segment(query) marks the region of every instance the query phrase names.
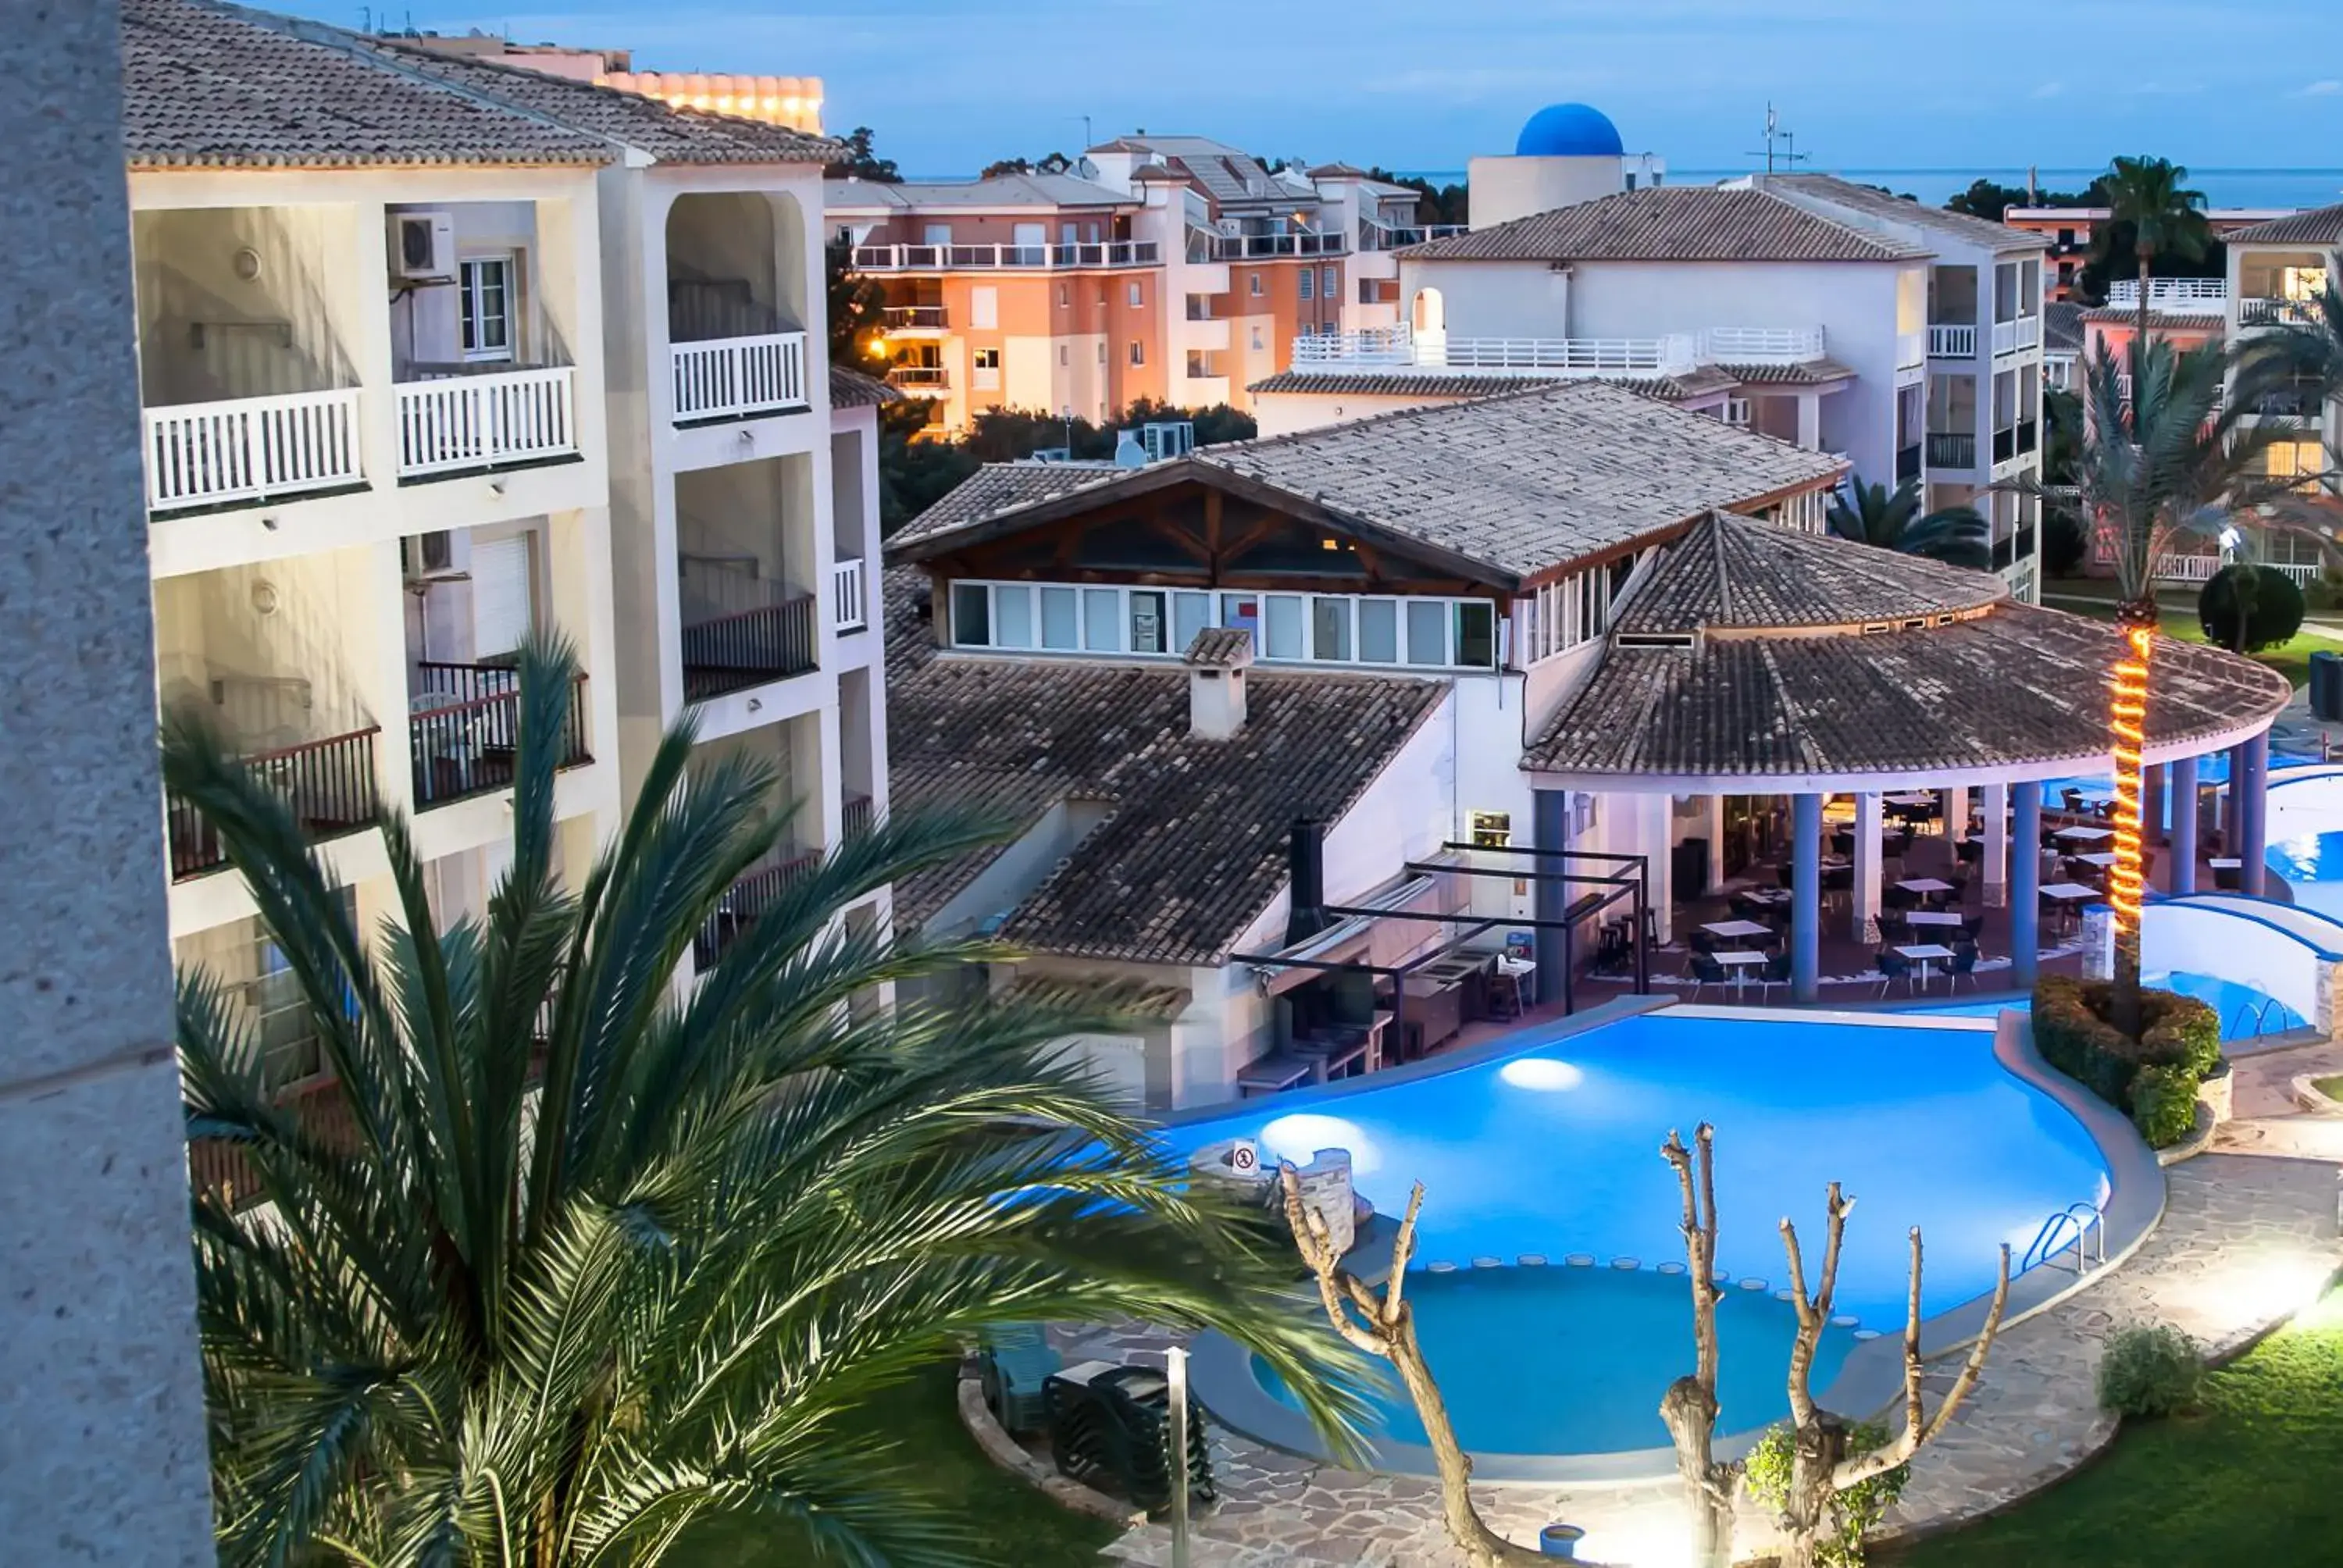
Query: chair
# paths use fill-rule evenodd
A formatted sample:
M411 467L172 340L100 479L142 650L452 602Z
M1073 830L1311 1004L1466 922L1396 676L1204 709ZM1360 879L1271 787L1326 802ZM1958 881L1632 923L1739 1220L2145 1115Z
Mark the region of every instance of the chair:
M1954 847L1956 860L1963 864L1975 865L1981 864L1984 847L1981 840L1973 838L1957 840Z
M1787 986L1792 981L1792 954L1785 950L1772 954L1758 977L1761 1003L1775 986Z
M2234 866L2220 866L2214 868L2215 885L2217 890L2229 891L2241 891L2241 868Z
M1953 950L1953 957L1948 967L1948 990L1956 989L1960 980L1966 977L1974 990L1976 987L1975 971L1980 954L1974 941L1956 944Z
M1891 885L1882 890L1882 905L1885 910L1898 914L1906 913L1919 906L1920 900L1916 894L1899 886Z
M1966 915L1962 918L1961 926L1964 939L1974 945L1981 932L1986 917L1980 913L1976 915Z
M1785 861L1775 869L1780 887L1785 890L1794 890L1794 874L1792 863Z
M1697 1000L1702 988L1713 984L1722 986L1731 982L1723 966L1710 953L1694 951L1688 957L1687 972L1694 981L1693 1000Z
M1713 954L1716 950L1716 940L1711 934L1695 927L1687 933L1687 945L1691 951L1696 954Z
M1905 980L1909 990L1911 984L1911 963L1901 955L1890 950L1883 950L1875 955L1875 964L1880 979L1879 996L1884 999L1892 982L1897 980Z
M2067 787L2060 790L2060 797L2066 812L2080 816L2085 810L2083 796L2079 788Z
M1061 1356L1048 1344L1042 1324L1010 1323L982 1330L978 1355L980 1383L986 1403L1004 1429L1013 1433L1041 1431L1047 1421L1043 1383L1061 1368Z

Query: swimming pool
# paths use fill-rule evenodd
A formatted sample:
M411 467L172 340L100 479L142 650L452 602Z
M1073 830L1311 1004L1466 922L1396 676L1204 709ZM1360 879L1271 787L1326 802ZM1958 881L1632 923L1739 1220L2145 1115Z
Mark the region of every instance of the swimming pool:
M2097 1139L2063 1105L1999 1065L1990 1021L1908 1015L1807 1014L1794 1018L1676 1006L1587 1026L1582 1019L1533 1028L1468 1059L1261 1101L1166 1129L1166 1141L1184 1154L1233 1137L1256 1140L1267 1157L1307 1161L1318 1149L1348 1149L1357 1190L1384 1213L1399 1212L1414 1181L1426 1188L1417 1252L1433 1304L1412 1282L1435 1372L1455 1379L1459 1438L1476 1453L1610 1453L1652 1447L1657 1399L1691 1357L1686 1282L1656 1268L1683 1259L1678 1185L1657 1151L1669 1130L1715 1124L1720 1271L1763 1284L1731 1297L1748 1368L1778 1390L1784 1364L1766 1339L1788 1342L1788 1312L1772 1295L1786 1280L1778 1220L1796 1220L1815 1267L1826 1183L1837 1180L1855 1199L1835 1304L1846 1330L1900 1331L1906 1282L1907 1228L1921 1225L1928 1243L1923 1312L1931 1317L1990 1291L2000 1242L2022 1254L2047 1216L2075 1203L2107 1201L2111 1167ZM1735 1408L1755 1427L1780 1414L1750 1384ZM1403 1443L1413 1415L1390 1408L1384 1431ZM1544 1267L1473 1270L1476 1258L1512 1265L1525 1255L1547 1259Z
M2294 903L2333 918L2343 919L2343 832L2329 831L2289 839L2268 847L2266 865L2286 881Z
M2308 1027L2301 1015L2252 986L2207 974L2177 971L2167 974L2145 976L2142 983L2191 996L2212 1006L2221 1020L2222 1038L2226 1040L2251 1039ZM1943 1017L1992 1018L2006 1008L2026 1009L2024 998L1932 1004L1908 1010Z

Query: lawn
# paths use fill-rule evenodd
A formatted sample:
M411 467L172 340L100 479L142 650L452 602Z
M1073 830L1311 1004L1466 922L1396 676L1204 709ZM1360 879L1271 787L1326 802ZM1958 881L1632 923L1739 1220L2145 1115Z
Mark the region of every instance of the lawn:
M1100 1550L1119 1533L1115 1526L1062 1508L1022 1481L992 1464L961 1427L955 1402L955 1370L949 1365L937 1368L864 1408L866 1427L901 1445L895 1461L914 1470L928 1494L948 1516L963 1522L972 1533L966 1561L973 1568L1098 1568ZM700 1528L680 1544L675 1561L680 1568L800 1568L811 1559L796 1533L748 1527L729 1521Z
M2107 1456L2005 1515L1875 1560L1896 1568L2279 1568L2342 1562L2343 1558L2343 1291L2337 1291L2290 1328L2210 1378L2199 1412L2167 1421L2127 1423Z
M2316 632L2305 631L2291 639L2251 656L2284 675L2296 687L2308 685L2309 655L2319 650L2343 652L2343 640ZM2113 586L2103 578L2051 579L2044 588L2044 601L2048 607L2110 618L2114 612ZM2157 597L2161 612L2160 629L2176 639L2199 643L2205 642L2194 593L2163 592Z

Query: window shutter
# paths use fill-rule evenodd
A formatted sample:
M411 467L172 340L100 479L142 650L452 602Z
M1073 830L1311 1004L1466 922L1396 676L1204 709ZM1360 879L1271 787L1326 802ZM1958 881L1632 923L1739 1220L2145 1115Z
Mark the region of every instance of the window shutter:
M470 563L476 656L484 658L507 653L518 648L534 628L528 538L518 536L473 544Z

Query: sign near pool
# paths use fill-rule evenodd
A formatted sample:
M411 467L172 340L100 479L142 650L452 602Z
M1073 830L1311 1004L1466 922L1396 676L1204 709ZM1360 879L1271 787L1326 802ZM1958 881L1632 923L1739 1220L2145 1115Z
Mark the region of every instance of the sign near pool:
M1228 1160L1233 1173L1240 1176L1252 1176L1259 1169L1259 1154L1257 1145L1251 1140L1236 1140L1230 1147Z

